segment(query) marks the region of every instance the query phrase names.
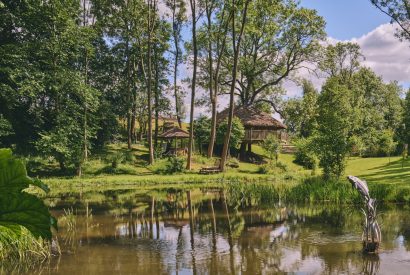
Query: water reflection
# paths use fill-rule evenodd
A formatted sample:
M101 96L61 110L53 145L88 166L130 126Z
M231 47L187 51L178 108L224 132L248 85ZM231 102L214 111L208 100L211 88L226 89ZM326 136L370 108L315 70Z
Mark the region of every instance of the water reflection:
M55 274L110 274L115 271L124 274L274 274L288 272L298 272L312 274L405 274L410 266L409 219L410 210L406 207L395 206L381 209L380 220L383 225L383 236L384 240L380 255L362 255L361 250L361 216L353 208L328 205L305 206L261 205L237 205L237 201L232 201L230 194L220 190L160 190L144 192L119 191L102 194L82 194L82 198L68 197L63 200L53 200L56 215L61 216L68 205L75 205L74 212L77 213L75 229L69 230L63 226L59 233L63 255L40 267L36 272L45 271Z

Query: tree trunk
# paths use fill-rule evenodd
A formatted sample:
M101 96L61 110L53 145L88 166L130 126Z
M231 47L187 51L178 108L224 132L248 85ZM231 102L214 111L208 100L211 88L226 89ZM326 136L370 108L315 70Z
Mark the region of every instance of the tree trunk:
M155 47L154 46L155 70L155 83L154 90L155 96L154 100L155 118L154 138L154 148L157 148L158 143L159 125L159 75L158 60L157 51Z
M213 98L211 100L211 130L210 139L208 147L208 158L212 158L213 156L214 147L216 139L217 113L217 95L215 94Z
M234 53L234 61L232 73L232 83L230 89L230 102L229 106L228 127L227 132L225 136L220 165L221 171L225 171L225 166L227 159L229 149L230 137L232 129L232 125L234 110L234 94L236 82L237 74L237 70L239 54L240 47L243 33L247 15L247 10L250 0L246 0L245 5L242 16L242 23L240 32L238 38L236 46L235 43L236 39L235 30L235 12L232 18L232 37ZM235 11L235 0L232 0L233 8Z
M214 76L210 75L213 81L213 95L211 92L211 126L210 141L208 147L208 158L213 157L214 148L216 139L217 115L217 102L219 90L219 73L221 65L223 55L225 50L226 44L227 33L229 24L230 16L233 13L229 13L226 23L223 27L223 35L218 37L216 49L217 55L218 55L216 65ZM224 18L225 10L225 5L222 14L222 18ZM220 42L220 37L222 37L222 45Z
M214 75L213 68L212 45L211 38L212 34L211 29L212 25L212 17L211 19L212 13L211 8L208 1L205 1L206 8L207 22L208 48L208 64L209 80L209 84L208 82L211 103L212 107L211 131L210 140L208 148L208 158L211 158L213 154L213 149L215 141L216 129L216 97L214 94L214 89L213 85L214 85L213 79Z
M152 92L152 84L151 51L151 40L152 24L151 20L152 4L152 0L148 0L148 65L148 81L147 85L148 101L148 132L147 137L148 135L149 157L149 164L153 164L154 162L153 144L152 133L152 104L151 100Z
M194 57L193 64L193 71L191 96L191 103L190 122L189 143L188 148L188 152L187 165L186 169L191 171L191 167L193 148L193 135L194 117L195 95L196 85L197 63L197 58L196 23L196 0L190 0L192 16L192 27L193 49L193 53Z

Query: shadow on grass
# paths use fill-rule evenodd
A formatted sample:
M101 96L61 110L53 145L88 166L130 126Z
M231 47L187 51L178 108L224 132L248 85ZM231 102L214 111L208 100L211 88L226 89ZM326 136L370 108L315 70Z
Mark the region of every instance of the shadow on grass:
M387 164L369 169L366 173L362 173L359 177L363 177L370 181L385 183L397 183L398 181L402 182L404 181L410 183L410 174L409 159L404 161L400 160L394 161Z

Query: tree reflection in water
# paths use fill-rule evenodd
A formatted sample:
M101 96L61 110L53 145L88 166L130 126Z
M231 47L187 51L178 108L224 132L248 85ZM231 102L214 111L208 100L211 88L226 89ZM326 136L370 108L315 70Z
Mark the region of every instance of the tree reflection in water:
M71 236L71 244L62 246L63 254L60 259L53 259L51 264L45 264L38 269L48 269L52 274L81 273L86 274L103 273L114 270L124 274L266 274L286 272L319 273L334 274L345 273L382 274L386 272L400 273L408 264L410 257L407 235L409 209L397 207L386 208L381 211L380 219L384 226L386 241L379 258L364 257L360 252L361 220L360 214L347 207L341 208L330 205L301 206L265 205L261 204L250 206L246 204L237 205L236 198L232 201L230 193L222 190L158 190L146 192L119 191L110 195L108 201L93 202L88 194L88 211L86 201L76 201L77 222L75 236L62 227L59 233L61 239ZM66 206L63 200L56 204L55 213L58 217ZM87 212L92 210L93 214L92 219L88 218ZM399 244L395 241L398 235L403 240Z

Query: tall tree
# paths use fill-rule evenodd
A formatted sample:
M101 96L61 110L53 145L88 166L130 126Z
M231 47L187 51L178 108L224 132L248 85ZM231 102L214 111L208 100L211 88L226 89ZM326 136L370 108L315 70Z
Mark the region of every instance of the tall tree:
M322 17L318 16L316 11L299 7L296 1L257 0L251 2L249 6L249 19L244 33L243 42L239 50L240 57L238 66L239 74L235 86L235 94L239 96L239 101L241 105L249 106L263 102L270 104L276 112L280 112L277 100L282 91L279 87L285 79L290 78L292 73L302 68L307 67L309 63L316 62L318 58L319 41L324 38L324 30L325 22ZM232 66L228 58L224 63L224 67L230 71ZM230 85L230 75L224 82Z
M148 116L148 136L149 158L149 164L154 164L154 153L152 131L152 48L151 50L152 37L155 26L155 14L157 2L156 0L147 0L148 11L147 12L148 16L147 21L147 46L148 44L147 53L147 84Z
M294 134L298 137L304 137L306 138L312 135L317 126L318 108L317 103L318 93L311 82L307 80L302 81L303 94L303 98L292 99L288 100L285 104L284 109L282 112L284 119L289 131Z
M186 16L186 4L184 0L166 0L167 7L171 10L172 20L172 35L174 44L174 48L171 52L174 57L173 76L173 86L175 105L175 112L180 129L182 126L181 117L183 113L183 99L184 95L181 87L177 85L178 71L178 67L182 61L182 50L180 44L182 40L182 29L187 19Z
M216 139L217 113L217 109L218 97L220 90L222 60L226 53L226 48L230 19L233 13L228 9L229 3L218 0L204 0L202 4L206 17L203 27L199 30L201 38L200 41L199 49L203 54L201 57L200 67L201 77L200 85L209 91L209 95L205 101L204 99L205 104L211 105L211 129L207 154L209 158L213 156L214 147Z
M360 46L358 44L349 42L339 42L335 45L328 45L325 49L324 53L320 60L319 65L319 69L324 72L328 76L333 77L337 76L342 78L345 81L349 81L353 74L358 71L360 67L360 63L364 58L360 50Z
M237 71L239 56L239 51L241 44L242 38L247 20L248 9L250 0L245 0L243 4L242 1L238 1L232 0L232 7L233 12L232 21L232 47L234 54L233 58L232 77L230 91L229 111L227 131L225 136L221 159L220 166L221 171L225 171L225 165L227 160L230 140L232 128L233 117L234 113L234 102L235 90L237 78ZM235 17L237 16L239 10L239 18L243 19L239 25L239 33L240 34L236 35L236 29L238 26L234 23L236 22Z
M325 179L336 178L340 178L344 172L345 166L345 159L350 149L349 141L352 123L352 115L350 107L350 92L347 86L343 84L341 80L336 77L331 77L326 82L319 97L318 103L319 107L318 125L318 132L314 142L317 149L316 151L319 157L320 165L323 169Z
M198 53L197 44L196 25L198 20L197 13L197 0L190 0L191 15L192 25L192 40L193 62L193 73L191 83L191 96L190 115L189 140L188 151L187 164L186 169L191 171L191 166L193 150L193 141L194 119L195 97L196 89L197 69L197 65Z

